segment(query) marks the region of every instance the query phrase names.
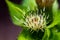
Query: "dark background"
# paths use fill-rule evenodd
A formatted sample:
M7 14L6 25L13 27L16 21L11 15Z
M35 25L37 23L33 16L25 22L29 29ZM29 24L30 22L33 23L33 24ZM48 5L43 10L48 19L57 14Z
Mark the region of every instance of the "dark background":
M5 0L0 0L0 40L16 40L19 33L20 33L21 29L21 28L13 24L10 17L8 9L8 6L6 5ZM16 1L18 0L14 0Z
M8 9L8 7L5 2L5 0L0 0L0 40L17 40L17 37L21 30L21 28L13 24L10 17ZM10 0L13 2L18 4L23 2L20 0ZM60 2L60 0L57 1ZM59 5L59 7L60 7L60 6Z

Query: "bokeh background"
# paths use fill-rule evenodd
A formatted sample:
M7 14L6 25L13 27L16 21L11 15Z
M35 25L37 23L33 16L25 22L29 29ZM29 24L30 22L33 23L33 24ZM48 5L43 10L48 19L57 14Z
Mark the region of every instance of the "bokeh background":
M20 27L13 24L9 14L9 12L7 4L6 5L5 0L0 0L0 40L17 40L17 37L20 32L22 29ZM21 5L22 1L23 0L10 0L13 2L19 4L20 3ZM58 0L59 4L60 4L60 0ZM59 6L60 9L60 5Z

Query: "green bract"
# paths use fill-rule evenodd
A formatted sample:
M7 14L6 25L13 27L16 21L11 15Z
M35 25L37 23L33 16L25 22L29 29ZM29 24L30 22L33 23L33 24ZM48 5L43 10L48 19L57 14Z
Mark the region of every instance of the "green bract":
M36 2L36 0L22 0L22 4L16 4L8 0L6 0L6 4L7 3L9 8L10 14L12 21L14 24L19 26L23 28L22 32L19 34L17 39L20 40L60 40L60 17L59 19L60 15L60 10L58 8L58 4L57 0L55 0L52 6L50 7L45 8L44 6L44 8L40 8Z

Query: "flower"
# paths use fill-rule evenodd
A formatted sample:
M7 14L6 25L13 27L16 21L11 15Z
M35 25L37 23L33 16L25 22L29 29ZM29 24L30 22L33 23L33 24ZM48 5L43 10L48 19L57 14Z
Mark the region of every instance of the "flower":
M24 24L27 26L25 27L29 27L27 28L35 31L41 30L44 31L43 29L46 27L46 18L45 13L39 13L39 15L37 10L37 13L33 11L32 11L28 13L30 13L30 14L26 16L25 20L26 20ZM42 16L42 14L43 14L43 15Z
M12 19L12 21L15 25L17 25L23 28L23 31L21 32L21 35L19 35L18 40L30 40L30 39L33 40L33 39L36 40L37 39L37 40L40 40L41 37L41 40L55 40L56 39L56 40L60 40L60 10L58 10L58 3L57 3L57 0L54 1L54 0L37 0L35 1L35 0L23 0L23 3L19 5L18 4L13 3L7 0L6 0L6 2L8 4L9 10L10 11L11 19ZM30 32L30 30L27 31L27 30L24 29L30 29L33 30L35 33ZM52 20L50 24L48 24L49 23L49 20L53 19L53 21ZM42 8L40 8L41 6ZM38 31L37 33L36 31ZM37 35L35 36L35 34ZM45 10L45 9L47 9ZM52 15L52 14L54 14ZM26 36L26 35L28 35ZM35 38L37 38L35 39ZM54 3L53 3L54 2ZM40 9L39 8L40 8ZM37 9L38 9L38 10ZM48 15L49 14L49 15ZM49 17L48 16L49 16ZM53 17L53 18L52 18ZM50 18L50 19L49 19ZM48 20L47 19L48 19ZM47 24L48 24L48 25ZM41 32L42 31L42 32ZM43 34L42 33L43 33ZM33 35L34 34L34 35ZM52 34L52 35L51 35ZM58 38L57 38L58 37Z

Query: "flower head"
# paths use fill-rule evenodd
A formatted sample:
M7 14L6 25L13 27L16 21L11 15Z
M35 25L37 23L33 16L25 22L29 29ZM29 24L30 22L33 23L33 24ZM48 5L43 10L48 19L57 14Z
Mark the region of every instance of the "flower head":
M25 26L32 30L37 31L38 30L42 30L43 32L43 30L46 26L46 18L45 13L41 13L37 12L39 11L35 12L31 11L33 12L29 12L30 14L26 16L24 24L27 25Z

